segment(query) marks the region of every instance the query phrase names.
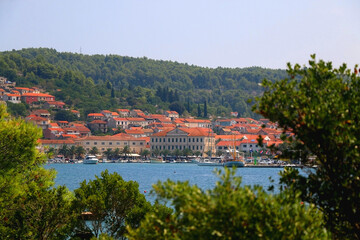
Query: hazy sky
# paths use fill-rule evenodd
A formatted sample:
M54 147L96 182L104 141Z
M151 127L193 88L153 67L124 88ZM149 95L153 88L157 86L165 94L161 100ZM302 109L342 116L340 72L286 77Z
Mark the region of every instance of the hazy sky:
M351 67L360 62L360 0L250 0L246 1L236 0L115 0L0 0L0 51L33 47L47 47L66 52L80 52L80 47L83 54L114 54L126 56L168 60L208 67L243 67L258 66L272 68L286 68L286 62L307 64L310 54L316 53L318 58L333 62L337 66L345 61Z

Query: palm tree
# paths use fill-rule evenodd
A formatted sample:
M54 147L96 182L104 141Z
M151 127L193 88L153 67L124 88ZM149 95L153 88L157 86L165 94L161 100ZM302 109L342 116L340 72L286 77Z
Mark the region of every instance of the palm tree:
M69 149L65 143L60 149L59 147L58 154L60 155L64 155L62 156L67 157L69 154Z
M86 152L85 149L81 146L77 146L76 148L75 155L76 153L76 157L77 159L81 159L82 158L82 154L83 156Z
M107 150L102 153L105 154L107 158L107 159L111 159L113 155L113 152L111 148L108 148Z
M99 153L99 149L98 151L97 147L93 147L89 152L90 154L95 155Z
M56 149L55 151L55 148L51 147L50 148L46 150L47 157L50 159L52 158L55 153Z
M219 150L216 152L216 154L219 158L221 155L223 155L223 151Z
M120 154L121 154L121 150L118 148L116 148L113 153L114 158L118 159Z
M76 148L74 145L69 148L69 152L68 153L70 158L73 159L76 152Z
M127 145L122 149L122 153L125 155L125 159L127 159L127 154L131 153L130 147Z
M146 160L147 158L147 156L150 155L150 151L146 149L145 149L141 151L140 155L145 157Z

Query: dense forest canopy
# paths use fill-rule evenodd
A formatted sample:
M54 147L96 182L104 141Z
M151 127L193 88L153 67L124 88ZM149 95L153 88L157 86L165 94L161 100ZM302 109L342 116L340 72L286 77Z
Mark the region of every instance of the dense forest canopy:
M18 86L38 86L44 88L51 94L55 95L57 100L61 100L72 107L80 110L85 114L103 109L113 109L121 107L128 108L137 108L154 113L161 109L168 110L171 104L181 108L192 115L196 116L198 103L202 106L206 105L208 115L223 116L229 115L231 111L237 111L242 117L255 117L247 100L263 94L259 84L264 78L275 81L285 78L287 73L283 70L274 70L257 67L245 68L208 68L168 61L163 61L114 55L88 55L73 53L64 53L58 52L54 49L42 48L30 48L14 51L0 52L0 76L6 77L11 81L15 81Z

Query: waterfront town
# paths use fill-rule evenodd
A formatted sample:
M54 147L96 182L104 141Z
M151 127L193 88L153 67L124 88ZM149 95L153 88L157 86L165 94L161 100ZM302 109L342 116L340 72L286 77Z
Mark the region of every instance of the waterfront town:
M43 138L39 140L39 149L44 152L52 151L57 155L60 149L81 146L84 150L84 154L91 152L95 153L102 158L107 153L116 151L121 153L125 148L128 154L139 156L146 152L152 155L172 155L181 156L185 150L187 155L194 155L202 157L215 156L219 157L231 148L236 148L237 151L242 152L247 156L254 154L266 156L271 154L268 147L274 144L277 145L282 143L280 136L282 131L277 128L276 124L264 119L257 120L250 118L238 118L238 112L231 112L228 118L221 118L211 117L207 119L196 119L192 117L182 117L175 111L165 111L161 114L150 114L139 109L116 109L112 111L105 109L101 111L87 114L85 121L66 121L54 120L54 112L61 110L69 111L79 119L81 113L74 109L69 109L64 102L56 101L55 97L36 87L29 88L17 87L15 83L9 82L6 78L0 77L0 101L16 104L22 102L28 104L31 110L25 120L32 123L43 130ZM261 148L256 141L260 134L264 143Z

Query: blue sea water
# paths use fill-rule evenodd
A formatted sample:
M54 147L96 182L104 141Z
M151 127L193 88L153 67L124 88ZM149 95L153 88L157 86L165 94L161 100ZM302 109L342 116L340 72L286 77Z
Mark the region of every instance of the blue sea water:
M215 168L223 169L222 167L200 166L193 164L184 164L172 163L162 164L140 163L100 163L96 165L86 164L48 164L44 167L48 169L54 168L57 172L57 176L55 180L56 185L64 185L72 191L80 186L80 182L86 180L95 179L95 175L100 176L101 172L107 169L110 173L117 172L126 181L132 180L138 182L140 192L144 193L149 200L155 197L149 195L152 185L160 181L165 181L168 179L175 181L188 181L192 184L195 184L204 190L212 188L219 179L214 172ZM242 177L242 184L247 185L261 185L265 190L271 185L277 185L279 178L279 172L283 169L279 168L237 168L236 175ZM269 176L276 181L274 183L270 183Z

